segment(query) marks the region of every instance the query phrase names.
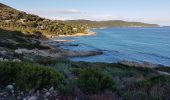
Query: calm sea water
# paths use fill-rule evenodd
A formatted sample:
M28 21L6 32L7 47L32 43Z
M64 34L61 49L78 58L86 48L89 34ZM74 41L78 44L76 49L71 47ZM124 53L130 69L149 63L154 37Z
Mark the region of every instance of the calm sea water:
M72 50L77 50L77 51L81 50L85 51L92 50L101 50L105 53L102 55L90 57L79 57L71 58L72 60L77 61L101 62L115 62L125 60L134 61L138 61L140 62L145 61L158 64L169 65L170 67L170 28L166 27L162 28L117 28L97 29L92 30L98 34L96 36L78 37L65 38L63 39L70 40L74 40L73 44L79 44L78 48L73 46L62 47L64 48Z

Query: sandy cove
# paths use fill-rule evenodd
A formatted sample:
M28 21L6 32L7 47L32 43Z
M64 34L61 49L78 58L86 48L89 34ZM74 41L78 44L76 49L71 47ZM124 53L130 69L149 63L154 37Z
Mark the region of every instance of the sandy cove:
M84 36L92 36L96 35L96 32L94 32L88 29L89 30L87 30L83 33L77 33L70 35L46 35L46 37L50 39L57 38L62 38L71 37Z

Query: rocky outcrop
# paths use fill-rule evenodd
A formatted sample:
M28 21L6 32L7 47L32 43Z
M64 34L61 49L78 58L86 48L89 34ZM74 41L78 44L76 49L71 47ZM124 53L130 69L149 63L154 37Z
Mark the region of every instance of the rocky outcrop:
M69 51L68 53L64 54L64 56L71 57L81 57L94 56L103 54L103 52L101 51Z
M24 91L18 90L15 84L15 83L11 84L10 84L5 87L6 86L0 86L0 100L55 100L59 99L60 96L58 90L57 90L52 87L48 89L45 88L41 90L36 90L36 91L33 89L29 91Z
M123 60L125 61L121 61L117 63L128 66L139 67L152 68L154 68L162 66L162 65L155 64L148 62L139 62L129 61Z

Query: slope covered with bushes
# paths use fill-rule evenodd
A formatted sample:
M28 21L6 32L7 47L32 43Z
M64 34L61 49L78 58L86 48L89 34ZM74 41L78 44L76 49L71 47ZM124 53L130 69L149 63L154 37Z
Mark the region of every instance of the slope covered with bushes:
M45 87L50 87L52 86L57 87L61 84L64 79L64 78L63 74L56 70L56 69L39 65L38 64L34 64L22 62L23 63L11 62L0 62L0 84L3 85L9 84L16 83L17 86L21 89L33 89L31 88L37 89L41 89Z
M42 18L36 15L30 14L28 14L22 11L17 10L13 8L12 8L0 3L0 26L1 28L5 28L9 30L11 30L20 31L28 34L32 34L36 32L40 32L44 35L48 36L49 35L64 35L78 33L84 32L87 28L87 26L86 25L82 25L68 24L62 21L56 20L51 20L44 18Z

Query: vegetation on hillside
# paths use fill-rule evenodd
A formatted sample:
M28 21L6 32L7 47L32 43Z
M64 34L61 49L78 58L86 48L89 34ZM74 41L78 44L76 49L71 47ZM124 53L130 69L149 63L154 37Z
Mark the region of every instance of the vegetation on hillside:
M20 89L37 89L41 89L45 87L48 87L53 86L58 87L64 79L64 78L63 74L54 69L55 68L46 67L36 64L27 63L21 62L23 63L11 62L0 62L0 84L3 85L9 84L16 83L17 87L18 85Z
M109 27L118 27L137 26L143 26L148 27L159 26L155 24L151 24L136 22L128 22L119 20L115 21L98 21L80 20L71 20L67 21L51 20L39 17L39 16L31 14L28 14L24 12L14 9L3 4L0 4L0 28L4 28L10 30L20 31L29 34L27 33L33 34L39 32L43 34L44 35L49 36L64 35L77 33L81 33L86 32L86 30L90 28Z
M155 70L166 72L170 73L170 67L159 67L154 69L157 69Z
M108 27L158 27L158 25L156 24L151 24L139 22L129 22L120 20L116 20L104 21L97 21L83 20L69 20L67 21L66 22L66 23L70 23L80 25L86 25L92 28Z
M47 87L54 86L66 97L77 95L79 97L81 97L82 93L87 96L87 95L91 95L95 94L99 95L104 94L106 90L111 91L115 94L120 98L128 100L136 100L137 97L140 100L153 100L157 99L162 100L168 100L169 96L168 94L170 91L169 87L170 85L170 76L159 75L156 70L148 68L142 68L130 67L118 64L97 63L79 62L74 62L65 60L59 62L56 58L56 63L50 63L49 61L48 67L43 65L27 63L23 62L22 63L14 62L0 62L0 81L1 85L15 83L19 88L26 89L42 89L43 87ZM80 88L80 92L79 90L78 94L76 88Z
M3 47L13 49L21 48L34 49L34 48L41 49L48 49L49 47L41 45L39 41L37 40L39 37L43 37L40 35L40 36L35 34L33 35L26 35L20 32L16 31L9 31L1 29L0 30L0 47Z
M3 28L7 28L5 29L20 31L26 33L31 33L31 34L36 32L40 32L44 35L62 35L78 33L83 32L87 29L87 26L83 25L76 25L69 23L71 24L66 24L65 22L56 20L53 21L48 19L42 18L38 16L32 14L28 14L26 13L12 8L4 5L2 4L0 4L0 27Z
M83 91L87 93L97 93L104 90L105 89L115 90L116 88L115 82L113 81L111 76L108 75L103 73L103 72L98 69L94 68L87 68L79 72L78 84Z

